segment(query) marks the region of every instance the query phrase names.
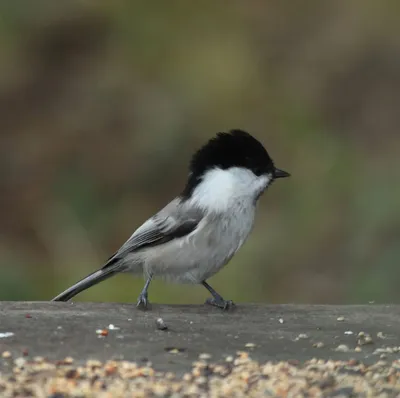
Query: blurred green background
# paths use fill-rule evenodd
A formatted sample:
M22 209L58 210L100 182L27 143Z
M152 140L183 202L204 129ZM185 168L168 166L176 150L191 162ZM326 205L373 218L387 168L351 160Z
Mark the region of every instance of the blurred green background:
M292 179L277 182L260 200L256 226L248 242L225 269L209 281L225 298L237 301L331 303L400 302L400 169L399 165L400 141L400 3L396 1L307 1L299 2L245 1L34 1L9 0L0 2L0 300L47 300L100 266L139 225L182 190L191 153L217 132L239 127L249 131L264 143L278 166L292 173ZM135 302L144 280L126 275L113 278L79 295L78 300ZM150 288L150 300L159 303L201 303L209 294L201 286L181 286L155 281Z

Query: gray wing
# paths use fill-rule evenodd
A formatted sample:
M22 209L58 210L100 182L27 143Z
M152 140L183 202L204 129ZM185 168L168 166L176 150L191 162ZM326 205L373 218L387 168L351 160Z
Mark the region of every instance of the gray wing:
M172 240L186 236L195 230L204 215L199 209L190 209L181 203L179 199L175 199L158 213L143 224L132 235L124 244L108 261L103 268L107 268L128 254L141 249L149 247L163 244Z

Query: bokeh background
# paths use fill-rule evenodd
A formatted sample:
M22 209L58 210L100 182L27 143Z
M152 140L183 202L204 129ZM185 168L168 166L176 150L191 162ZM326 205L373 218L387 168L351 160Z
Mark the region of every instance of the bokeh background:
M400 3L396 1L305 1L301 2L243 1L94 1L48 0L28 1L10 0L0 2L0 300L47 300L97 268L126 240L133 230L182 190L191 153L217 132L235 128L247 129L263 142L279 167L291 172L293 178L277 182L260 201L256 226L252 236L231 263L209 282L225 297L236 301L332 303L400 302L400 134ZM135 302L144 280L119 275L78 296L78 300ZM151 301L169 303L201 303L209 295L201 286L179 286L157 281L149 288Z

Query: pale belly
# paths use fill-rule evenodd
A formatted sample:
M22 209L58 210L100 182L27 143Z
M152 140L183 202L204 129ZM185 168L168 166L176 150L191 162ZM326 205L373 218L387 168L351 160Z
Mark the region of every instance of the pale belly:
M241 229L234 229L229 225L218 225L211 230L204 229L193 235L179 240L167 243L156 250L149 249L146 254L143 264L143 271L146 277L151 275L156 278L161 278L172 282L197 284L213 276L223 268L240 248L250 233L253 223L250 219L247 225L241 224Z

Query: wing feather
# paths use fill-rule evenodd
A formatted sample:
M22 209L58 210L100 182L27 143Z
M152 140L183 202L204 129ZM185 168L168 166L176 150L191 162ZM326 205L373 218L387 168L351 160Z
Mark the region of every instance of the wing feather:
M188 235L196 229L203 216L200 211L186 213L182 211L176 211L171 213L167 207L148 220L132 234L132 235L117 252L113 254L103 268L106 268L113 264L127 254L141 249L166 243L174 239L181 238Z

